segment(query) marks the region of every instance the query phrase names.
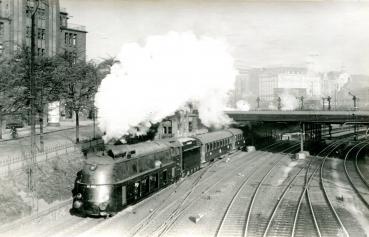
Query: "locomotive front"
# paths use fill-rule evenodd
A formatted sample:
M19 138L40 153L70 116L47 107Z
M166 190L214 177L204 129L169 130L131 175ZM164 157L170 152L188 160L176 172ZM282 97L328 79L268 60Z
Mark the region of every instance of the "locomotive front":
M98 157L98 155L87 159L83 168L78 174L76 180L73 192L73 206L72 211L81 215L98 216L107 216L115 210L113 196L112 171L114 162L112 158L107 156Z

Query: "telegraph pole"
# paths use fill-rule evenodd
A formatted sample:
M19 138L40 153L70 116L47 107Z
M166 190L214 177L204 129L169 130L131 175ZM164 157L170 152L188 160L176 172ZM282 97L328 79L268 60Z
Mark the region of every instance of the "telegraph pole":
M35 35L36 15L39 5L39 0L34 0L34 8L31 14L31 43L30 52L29 69L30 91L30 113L31 119L30 117L31 132L30 137L31 141L31 160L29 166L29 189L32 195L35 202L36 195L34 175L34 169L36 161L36 120L35 116L36 112L36 83L34 73L35 49ZM34 203L33 204L34 209Z

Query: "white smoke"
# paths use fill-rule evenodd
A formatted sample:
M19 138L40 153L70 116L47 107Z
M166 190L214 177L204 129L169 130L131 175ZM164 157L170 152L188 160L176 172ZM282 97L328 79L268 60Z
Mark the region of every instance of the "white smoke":
M237 100L236 107L239 111L240 110L244 111L248 111L250 110L250 106L249 103L248 103L244 100L239 100L238 102Z
M299 104L299 103L295 96L292 95L287 93L284 93L280 95L282 107L281 109L284 110L294 110L298 108Z
M159 122L167 116L173 115L176 110L184 107L187 102L196 101L201 121L204 125L218 127L230 123L231 119L224 114L227 92L232 89L236 75L236 71L233 64L233 59L229 53L225 42L207 37L198 38L190 32L182 33L171 32L165 35L148 37L144 46L135 43L125 44L117 57L120 63L114 64L111 69L111 73L102 82L96 97L96 103L99 113L99 128L106 133L105 139L118 138L129 133L145 133L152 123Z

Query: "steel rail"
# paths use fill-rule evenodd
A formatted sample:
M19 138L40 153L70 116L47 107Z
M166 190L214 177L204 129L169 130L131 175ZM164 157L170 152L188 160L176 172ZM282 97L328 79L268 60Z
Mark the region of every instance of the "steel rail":
M310 183L319 167L317 167L309 177L308 173L312 164L313 158L312 158L309 163L306 171L305 180L305 186L303 191L300 196L294 219L293 226L291 234L292 237L294 237L296 232L296 228L297 222L301 207L303 199L306 196L312 216L315 228L319 237L321 237L321 234L311 202L308 190ZM318 153L317 156L318 156L324 152L332 147L335 147L325 156L327 157L339 146L343 144L347 139L342 140L344 141L338 141L331 144Z
M299 170L290 182L289 184L284 190L282 194L279 198L278 201L274 207L273 211L270 217L266 228L264 232L263 237L266 237L268 232L270 228L275 215L277 211L285 196L292 186L293 183L298 176L306 167L304 167Z
M361 150L365 147L369 145L369 143L367 142L360 142L354 146L347 152L343 162L345 173L349 181L355 192L359 197L359 198L369 210L369 204L367 200L363 197L361 193L355 185L348 171L347 166L346 164L349 153L356 147L361 146L359 145L365 144L365 145L361 147L361 148L356 154L356 159Z
M259 183L252 197L251 202L248 209L246 218L246 222L244 230L244 235L242 236L246 237L248 232L249 225L251 217L251 213L256 199L256 197L264 181L269 175L273 169L275 167L276 167L279 162L283 160L281 159L274 163L274 165L269 170L263 177L261 181ZM297 144L298 147L301 144ZM293 146L294 147L297 145Z
M220 223L217 228L215 235L216 237L220 235L219 234L223 226L227 216L228 215L230 210L239 194L242 190L244 186L248 183L249 179L253 176L258 169L254 169L244 180L231 200L231 201L228 205L226 210L222 218ZM279 158L282 159L283 157Z
M182 210L181 211L176 217L169 225L165 225L164 230L160 232L157 236L162 236L171 228L174 223L174 221L178 219L184 212L184 210L191 206L194 202L192 201ZM223 178L217 182L206 190L204 193L208 191L208 190L216 185L225 179L226 178ZM283 150L284 151L288 150L292 148L298 147L301 144L296 144L294 145L289 147ZM196 200L200 197L198 197L194 199ZM243 169L243 167L240 167L240 169ZM282 144L283 146L283 143Z
M324 196L330 208L341 228L346 236L350 236L349 235L347 231L347 230L343 224L335 209L332 204L328 196L326 189L324 185L324 168L325 162L327 158L328 157L324 158L320 167L320 182L323 193Z
M360 177L368 189L369 189L369 184L366 180L361 171L358 165L358 156L361 151L364 147L362 147L358 152L355 158L355 166L358 173Z

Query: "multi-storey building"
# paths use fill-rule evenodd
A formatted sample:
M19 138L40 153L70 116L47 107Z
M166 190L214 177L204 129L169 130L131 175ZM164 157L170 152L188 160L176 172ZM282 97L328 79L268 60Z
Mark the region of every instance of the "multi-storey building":
M321 75L316 73L312 73L305 68L285 67L281 68L273 68L267 69L262 73L260 74L259 81L259 95L263 100L272 101L278 96L281 91L290 91L299 92L298 95L293 96L307 96L311 98L319 98L322 94L322 84Z
M31 42L31 14L35 11L35 20L34 24L35 28L35 51L38 56L53 56L59 53L68 55L75 61L78 59L85 60L86 54L86 31L83 26L73 25L68 23L68 14L64 9L60 10L59 0L0 0L0 56L12 56L17 49L25 46L30 48Z

